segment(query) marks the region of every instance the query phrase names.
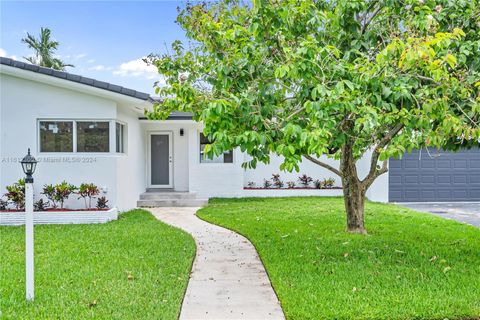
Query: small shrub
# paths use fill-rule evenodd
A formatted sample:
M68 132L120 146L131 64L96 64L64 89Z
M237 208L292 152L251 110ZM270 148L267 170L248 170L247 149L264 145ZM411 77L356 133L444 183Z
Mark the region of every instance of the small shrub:
M336 179L329 177L331 178L325 179L324 178L323 185L326 188L332 188L334 186L335 180Z
M64 201L68 199L69 196L73 193L74 193L77 188L73 185L69 184L65 181L61 183L56 185L55 188L56 195L62 209L64 208Z
M56 185L44 185L42 194L46 196L48 200L52 202L52 208L58 208L58 202L60 202L60 206L63 210L64 206L64 201L67 200L70 195L75 192L77 188L73 185L69 184L65 181L61 183Z
M294 181L288 181L287 183L287 187L291 189L294 188L295 188L296 184Z
M278 188L282 188L284 187L284 183L280 178L280 174L272 174L272 181L274 186Z
M100 192L98 188L95 184L91 183L82 183L78 189L77 194L79 195L78 199L83 198L84 200L86 209L88 209L92 207L91 203L92 199L96 197ZM87 202L87 197L88 199L88 205Z
M304 187L308 187L313 180L311 177L305 174L304 174L302 175L297 179L300 181L300 182Z
M247 183L247 187L252 188L254 188L256 185L256 183L252 181L250 181Z
M0 198L0 210L2 211L7 210L8 206L8 201L3 199L4 198Z
M48 201L46 202L42 199L40 199L34 203L34 211L44 211L49 207L49 203Z
M321 189L323 186L323 182L321 180L317 179L313 182L316 189Z
M55 188L52 184L48 185L44 185L42 192L42 194L46 196L48 200L52 203L52 207L55 208L57 208L57 199L56 195Z
M264 179L263 183L263 187L266 189L270 188L272 185L270 181L271 180Z
M17 210L22 209L24 209L25 203L25 180L23 179L19 179L18 181L13 184L9 186L6 186L7 192L5 195L9 201L13 202Z
M105 196L104 196L97 198L97 203L96 208L99 209L104 209L108 208L108 201Z

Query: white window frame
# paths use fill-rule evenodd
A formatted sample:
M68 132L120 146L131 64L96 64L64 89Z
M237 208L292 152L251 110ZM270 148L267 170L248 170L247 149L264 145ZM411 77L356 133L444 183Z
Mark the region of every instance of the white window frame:
M113 141L115 149L114 147L114 153L118 155L124 155L128 154L128 127L127 123L119 120L115 120L114 123L114 141ZM123 146L123 151L121 152L117 152L116 149L116 125L119 124L123 126L123 134L122 138Z
M84 156L96 156L119 155L126 155L126 151L124 149L124 153L116 153L116 124L117 122L125 125L125 129L128 130L126 123L115 119L89 118L38 118L36 131L37 137L37 153L42 155L63 156L81 155ZM73 147L72 152L41 152L40 126L40 122L72 122L73 124L72 128L73 132ZM77 152L77 122L109 122L109 152ZM126 149L126 143L125 144L124 148Z
M202 162L201 155L201 143L200 134L203 134L202 130L198 130L196 139L197 143L196 142L197 148L196 146L197 151L198 163L203 166L204 165L209 166L207 165L213 166L217 166L222 165L220 166L229 165L233 165L235 162L235 151L233 148L232 153L232 162Z

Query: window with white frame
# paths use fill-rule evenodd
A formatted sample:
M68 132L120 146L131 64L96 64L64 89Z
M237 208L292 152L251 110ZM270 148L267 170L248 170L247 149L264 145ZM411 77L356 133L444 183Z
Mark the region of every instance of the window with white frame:
M204 133L200 133L200 163L233 163L233 150L229 150L218 156L216 156L211 159L205 155L204 150L206 145L212 143L208 140L209 139L202 134Z
M118 122L116 122L116 152L119 153L125 153L126 151L125 142L126 144L126 125Z
M39 120L39 152L60 152L99 153L110 153L110 123L113 121L107 120Z
M40 128L40 152L73 152L73 131L73 121L40 121L39 130Z
M77 137L77 152L92 152L97 153L109 152L110 150L109 132L110 124L108 121L76 121Z

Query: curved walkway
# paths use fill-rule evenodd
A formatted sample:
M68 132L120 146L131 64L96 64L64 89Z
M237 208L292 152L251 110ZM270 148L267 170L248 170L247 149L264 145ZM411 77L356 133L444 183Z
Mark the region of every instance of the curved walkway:
M208 223L196 217L195 212L200 208L154 208L150 210L159 220L184 230L192 235L197 245L197 251L180 316L180 320L189 319L243 319L247 320L260 319L285 319L284 315L262 263L253 245L245 238L229 230Z

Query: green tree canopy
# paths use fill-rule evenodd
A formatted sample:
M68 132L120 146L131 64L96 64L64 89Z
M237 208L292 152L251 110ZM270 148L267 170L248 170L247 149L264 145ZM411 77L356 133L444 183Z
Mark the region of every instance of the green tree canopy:
M75 67L71 64L66 64L60 59L55 57L55 52L58 48L59 42L51 40L51 30L48 28L43 28L42 26L38 40L32 35L27 32L27 37L22 39L22 42L27 44L27 46L35 51L35 56L31 57L25 57L25 59L31 63L44 67L51 68L64 71L66 67Z
M377 177L387 171L388 157L398 157L414 148L434 147L454 150L480 145L480 3L476 0L467 1L431 0L255 0L252 5L230 0L212 4L190 4L180 11L178 21L191 41L188 48L178 41L173 44L173 53L160 56L152 56L151 60L166 79L166 85L156 90L165 99L146 114L153 119L163 119L172 111L192 111L195 119L204 123L204 132L213 142L206 152L213 155L238 146L252 157L245 167L255 167L258 162L269 162L271 153L281 155L285 160L280 169L298 171L298 164L305 158L340 175L344 189L348 231L365 233L363 212L365 192ZM371 152L371 167L367 176L361 179L357 174L356 161ZM340 168L331 167L317 159L323 155L340 160Z

